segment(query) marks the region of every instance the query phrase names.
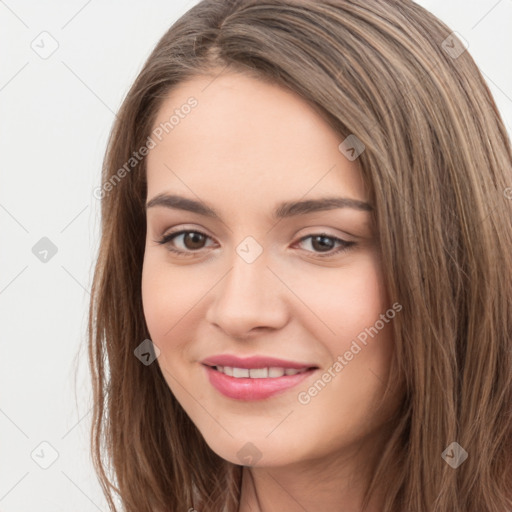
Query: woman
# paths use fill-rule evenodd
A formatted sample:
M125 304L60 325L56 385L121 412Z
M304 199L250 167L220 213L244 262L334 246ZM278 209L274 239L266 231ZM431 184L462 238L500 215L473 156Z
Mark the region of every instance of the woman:
M116 493L125 511L297 511L504 512L512 509L512 258L512 157L509 139L490 93L465 46L441 21L411 1L203 0L178 20L160 40L126 97L113 128L105 162L102 189L102 235L90 306L89 345L95 400L92 441L95 465L112 510Z

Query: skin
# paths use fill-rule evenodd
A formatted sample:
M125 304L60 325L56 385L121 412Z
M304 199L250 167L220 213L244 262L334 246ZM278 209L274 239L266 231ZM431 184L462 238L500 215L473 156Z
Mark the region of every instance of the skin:
M211 76L201 76L182 83L172 91L160 109L154 127L165 121L193 95L199 103L147 156L148 200L164 192L204 201L220 213L222 221L182 210L154 206L147 209L147 235L142 280L144 313L151 338L161 351L157 361L171 390L214 452L234 464L242 464L239 453L250 441L261 458L252 466L244 468L241 511L359 511L364 487L387 434L384 426L399 401L396 392L382 400L393 350L392 321L389 321L307 405L298 402L298 393L307 389L345 352L360 333L371 326L391 307L384 288L379 254L369 212L346 207L311 213L275 221L270 214L279 202L336 195L368 202L357 160L351 162L337 149L344 137L339 137L311 105L289 90L238 73L225 71L213 81ZM285 393L258 401L241 401L225 397L212 387L200 361L209 356L230 353L243 357L257 354L316 364L320 369L311 378ZM236 253L236 248L248 235L254 238L264 251L250 264ZM166 234L182 229L196 230L207 235L196 241L179 236L165 246L157 242ZM314 242L313 235L323 234L356 243L345 251L333 254L340 244L328 238L326 247ZM378 511L381 504L377 494L369 510ZM172 246L189 254L183 258L169 251Z

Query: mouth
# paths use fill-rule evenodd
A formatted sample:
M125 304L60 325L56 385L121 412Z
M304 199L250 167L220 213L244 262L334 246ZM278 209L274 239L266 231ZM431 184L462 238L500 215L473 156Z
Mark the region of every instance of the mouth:
M279 378L285 376L297 375L297 374L306 372L312 369L316 369L315 367L299 369L294 368L274 367L252 368L247 368L224 366L216 365L218 366L209 366L214 370L234 378L243 378L260 379Z
M234 399L248 401L266 399L289 390L305 380L318 370L319 366L298 363L270 358L255 357L243 360L232 356L220 356L202 362L211 385L224 396ZM225 364L218 364L221 358Z

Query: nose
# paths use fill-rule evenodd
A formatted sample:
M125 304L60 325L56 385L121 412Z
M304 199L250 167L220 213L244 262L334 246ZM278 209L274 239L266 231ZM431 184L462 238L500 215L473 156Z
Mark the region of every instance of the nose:
M288 309L285 296L286 292L286 287L267 266L265 252L252 263L247 262L235 252L231 260L231 269L213 290L213 299L207 311L206 318L209 323L219 328L230 338L243 339L258 331L265 330L273 330L282 328L288 322Z

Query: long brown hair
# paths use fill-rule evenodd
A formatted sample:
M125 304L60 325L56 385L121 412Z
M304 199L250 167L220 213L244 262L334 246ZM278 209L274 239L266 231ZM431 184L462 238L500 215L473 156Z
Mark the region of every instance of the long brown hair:
M158 110L173 87L193 76L219 73L227 68L291 88L314 106L343 139L353 133L366 147L359 160L373 206L386 285L391 302L399 302L404 308L394 321L395 357L390 375L405 382L405 397L368 488L367 497L385 481L385 512L504 512L512 508L512 161L510 141L490 92L469 53L446 25L420 6L405 0L203 0L179 19L159 41L124 100L112 130L105 158L101 192L102 234L91 297L88 331L94 405L91 441L94 465L112 511L116 495L126 512L173 511L237 511L242 468L220 458L209 447L168 388L157 363L145 367L134 355L135 348L149 336L143 313L141 295L141 275L145 243L146 161L134 153L147 144ZM440 455L455 441L468 452L468 458L454 470Z

